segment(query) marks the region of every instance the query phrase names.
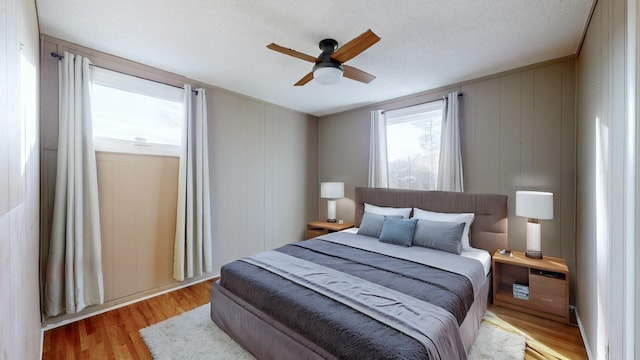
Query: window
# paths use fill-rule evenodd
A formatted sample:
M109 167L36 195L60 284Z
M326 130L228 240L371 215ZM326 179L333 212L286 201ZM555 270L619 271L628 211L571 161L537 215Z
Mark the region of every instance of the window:
M102 151L147 154L178 156L181 142L182 126L183 89L96 67L93 67L92 104L93 134L96 151Z
M439 162L442 121L443 101L435 101L429 103L385 112L387 143L387 152L389 187L394 188L429 190L435 189Z

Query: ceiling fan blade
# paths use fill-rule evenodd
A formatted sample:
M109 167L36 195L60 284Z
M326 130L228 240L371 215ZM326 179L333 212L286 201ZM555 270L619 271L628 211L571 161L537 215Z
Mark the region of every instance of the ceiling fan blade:
M295 57L299 59L315 63L317 60L317 58L291 49L280 46L274 43L272 43L268 45L267 44L267 48L287 55Z
M296 83L295 82L294 86L302 86L309 82L314 78L313 76L313 72L311 72L307 74Z
M375 76L351 66L346 65L342 65L343 69L343 76L351 79L365 83L369 83L376 78Z
M341 63L343 63L353 58L361 53L379 41L381 37L379 37L369 29L367 31L355 38L336 50L331 56L335 60Z

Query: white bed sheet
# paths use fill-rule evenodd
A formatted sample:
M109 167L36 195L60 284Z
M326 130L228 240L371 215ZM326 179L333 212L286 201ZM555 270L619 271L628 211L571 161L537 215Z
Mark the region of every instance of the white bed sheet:
M469 248L463 249L460 255L469 258L475 259L479 261L483 265L484 271L485 276L487 276L491 269L491 255L485 250L471 247ZM359 228L350 228L342 231L345 232L356 234Z

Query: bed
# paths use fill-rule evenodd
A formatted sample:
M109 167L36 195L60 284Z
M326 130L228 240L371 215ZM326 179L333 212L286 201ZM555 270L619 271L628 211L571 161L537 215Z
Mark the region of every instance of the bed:
M386 189L356 188L355 223L358 228L372 217L364 214L365 204L396 208L414 208L443 213L474 213L475 217L469 231L470 249L464 249L460 255L416 246L407 247L385 244L353 231L346 231L292 244L223 266L220 280L213 285L211 297L211 318L218 326L259 359L416 358L465 358L476 336L491 293L490 254L507 245L507 197L503 195Z

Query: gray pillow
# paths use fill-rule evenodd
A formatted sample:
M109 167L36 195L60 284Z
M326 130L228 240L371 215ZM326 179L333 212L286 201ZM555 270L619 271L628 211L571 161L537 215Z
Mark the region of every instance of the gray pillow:
M412 241L416 227L417 219L397 219L388 217L384 221L379 240L381 242L408 247L412 246Z
M413 245L436 249L460 255L462 249L462 244L461 240L466 223L462 222L456 223L435 221L424 219L418 219L418 221L413 239Z
M365 212L359 228L356 234L379 238L383 225L385 218L402 218L402 215L385 215L368 212Z

